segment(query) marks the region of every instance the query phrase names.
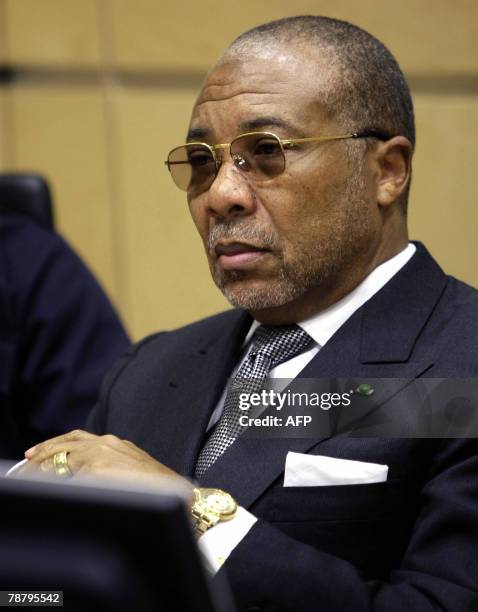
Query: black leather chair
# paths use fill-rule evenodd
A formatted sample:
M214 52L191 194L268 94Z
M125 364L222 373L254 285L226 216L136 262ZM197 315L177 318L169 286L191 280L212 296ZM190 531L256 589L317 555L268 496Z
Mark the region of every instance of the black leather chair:
M0 173L0 210L15 212L26 215L32 218L40 225L47 229L54 230L54 215L51 194L47 181L41 175L33 173Z

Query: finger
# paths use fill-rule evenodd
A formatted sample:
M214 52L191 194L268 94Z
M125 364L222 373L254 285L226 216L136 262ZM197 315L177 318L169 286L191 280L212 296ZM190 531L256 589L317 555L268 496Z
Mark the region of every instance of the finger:
M74 430L70 432L50 439L40 443L33 447L32 447L25 452L25 458L32 459L40 453L49 452L48 449L54 445L63 444L64 446L73 441L88 439L93 439L99 437L94 434L81 430Z
M35 455L38 451L42 449L47 445L54 443L67 443L70 441L93 438L97 437L96 435L82 430L75 430L50 439L40 443L30 448L25 452L25 457L30 458Z
M58 475L57 470L55 463L55 455L54 455L44 459L44 460L39 463L36 463L37 469L43 473L48 473ZM75 472L77 470L76 463L74 456L71 452L67 452L66 463L72 476ZM74 453L78 458L79 454Z
M92 452L92 445L81 441L71 442L69 449L61 448L53 449L53 454L46 456L41 460L37 459L34 464L39 471L46 473L57 473L57 469L55 463L55 458L58 453L66 451L66 463L72 475L74 475L82 466L91 464L91 458L96 456L96 453Z
M54 458L56 454L66 450L67 453L69 467L73 472L83 466L88 466L93 467L95 463L107 461L114 462L113 455L118 456L118 450L120 453L131 452L130 447L124 444L122 440L112 435L106 435L102 436L92 436L85 439L73 440L68 442L62 441L45 445L34 454L30 460L38 466L43 471L50 471L54 470Z
M91 445L91 441L87 441L77 440L79 441L74 441L55 443L50 443L40 448L33 454L27 462L33 466L37 466L48 460L53 460L53 457L58 453L65 451L70 454L73 451L81 451L85 448L87 448Z

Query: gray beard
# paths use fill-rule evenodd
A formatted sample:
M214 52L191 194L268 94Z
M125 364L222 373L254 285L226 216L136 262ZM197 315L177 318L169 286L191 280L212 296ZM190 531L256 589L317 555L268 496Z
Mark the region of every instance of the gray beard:
M217 285L231 304L236 307L252 311L281 306L291 301L300 296L303 292L302 287L292 279L288 277L285 267L281 266L278 272L278 277L266 287L261 289L242 287L234 288L227 285L233 281L238 281L246 276L239 271L231 271L226 282L218 277L223 275L217 272L214 279Z
M208 249L220 238L254 243L274 249L274 253L278 260L278 266L275 277L267 282L266 286L261 288L250 286L237 286L237 283L248 278L248 272L239 270L222 270L216 267L213 272L214 282L233 306L252 311L282 306L296 299L305 293L311 288L319 286L334 274L339 266L339 261L326 249L327 253L319 252L316 258L306 258L298 264L291 265L285 262L278 247L277 240L271 232L255 227L248 227L244 222L229 221L222 224L216 225L211 232L208 242Z
M278 278L265 289L260 290L248 287L233 287L237 282L247 278L248 273L240 270L222 270L217 267L212 271L214 282L233 306L249 310L253 310L280 305L296 297L296 290L293 291L282 258L279 263ZM276 238L272 232L256 226L251 226L249 221L232 219L215 225L209 235L207 245L208 252L212 252L216 243L221 240L227 239L260 245L280 252Z

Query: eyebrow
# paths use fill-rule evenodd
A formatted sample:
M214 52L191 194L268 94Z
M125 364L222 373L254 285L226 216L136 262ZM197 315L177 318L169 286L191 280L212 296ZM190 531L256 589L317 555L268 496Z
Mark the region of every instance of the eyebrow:
M188 132L186 138L186 142L193 142L204 141L210 133L210 129L198 127L196 128L191 128Z
M263 129L269 127L278 127L290 130L293 128L289 123L282 119L278 117L270 116L264 116L266 117L261 117L241 123L239 127L242 130L248 131L252 131L259 128Z
M279 117L269 116L265 116L243 122L239 126L240 133L245 132L254 131L258 129L277 127L296 132L296 130L287 122ZM187 135L186 142L204 141L211 134L211 130L207 128L197 127L189 130Z

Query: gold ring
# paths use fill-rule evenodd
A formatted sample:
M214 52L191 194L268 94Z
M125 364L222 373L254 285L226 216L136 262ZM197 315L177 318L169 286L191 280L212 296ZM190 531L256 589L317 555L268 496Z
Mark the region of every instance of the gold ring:
M67 455L68 455L68 451L64 450L57 453L53 456L53 462L56 475L63 477L70 477L73 475L69 467Z

